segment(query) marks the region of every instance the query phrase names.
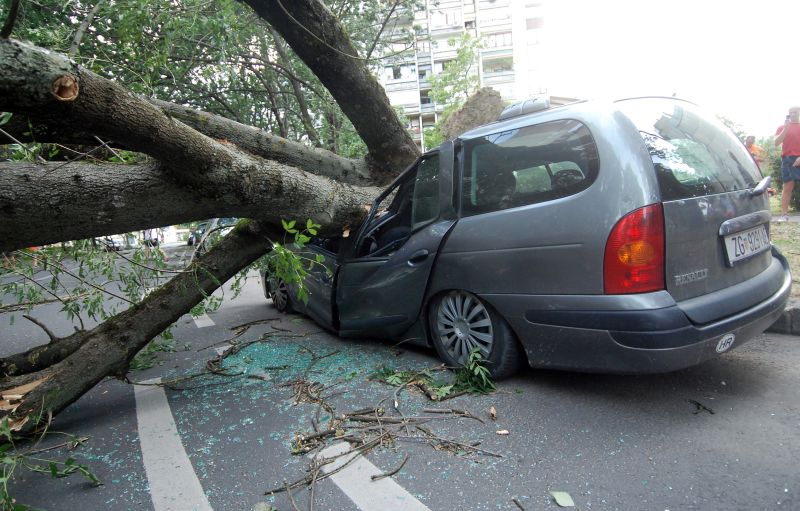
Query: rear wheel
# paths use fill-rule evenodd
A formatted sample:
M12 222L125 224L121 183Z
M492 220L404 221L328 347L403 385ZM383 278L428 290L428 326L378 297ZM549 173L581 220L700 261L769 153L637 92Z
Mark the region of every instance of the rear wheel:
M283 280L278 280L274 288L270 290L270 297L272 300L274 307L280 312L287 313L292 312L293 309L291 303L291 299L289 293L289 288Z
M466 363L470 351L477 348L480 352L494 379L508 378L521 368L524 360L524 353L506 321L490 307L473 294L460 290L449 292L438 297L432 302L428 316L431 340L440 357L449 365L461 367Z

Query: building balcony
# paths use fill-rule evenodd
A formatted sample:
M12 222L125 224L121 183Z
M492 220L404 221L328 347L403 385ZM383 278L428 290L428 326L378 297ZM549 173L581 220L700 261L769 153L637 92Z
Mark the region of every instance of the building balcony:
M417 89L417 82L416 78L412 77L413 78L404 79L390 80L384 83L384 87L387 92Z

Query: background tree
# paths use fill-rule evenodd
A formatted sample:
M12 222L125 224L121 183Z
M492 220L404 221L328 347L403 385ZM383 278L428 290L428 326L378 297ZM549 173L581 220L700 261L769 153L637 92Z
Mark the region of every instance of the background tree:
M437 121L435 126L424 131L425 148L430 149L437 146L447 139L443 129L444 124L453 113L463 106L464 102L479 88L479 78L477 72L477 52L482 46L480 39L474 38L466 31L459 39L454 38L448 39L448 44L457 46L456 57L445 65L440 73L434 75L429 79L431 87L430 96L434 103L445 106Z
M124 375L137 351L227 280L267 252L282 234L282 218L312 219L323 232L336 232L359 221L378 189L417 156L417 149L370 70L370 60L361 54L374 55L390 11L403 7L402 2L332 2L327 6L316 0L251 0L244 3L184 1L174 2L24 2L17 25L18 34L62 52L56 53L12 39L0 40L0 111L10 112L1 135L16 143L56 144L66 161L48 162L40 155L32 161L0 161L0 251L9 252L28 246L104 235L219 216L246 217L227 238L165 284L98 325L1 361L4 374L0 389L13 389L14 398L0 403L0 408L15 429L31 430L46 417L59 412L107 375ZM346 117L367 148L364 158L347 158L316 146L340 149ZM118 161L84 161L96 149L108 150ZM363 28L352 38L343 25L349 16Z

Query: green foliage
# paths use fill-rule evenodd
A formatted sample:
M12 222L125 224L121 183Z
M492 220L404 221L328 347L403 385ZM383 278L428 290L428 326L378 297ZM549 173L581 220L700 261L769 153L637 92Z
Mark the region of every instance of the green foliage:
M477 90L479 85L478 75L473 69L477 62L478 51L483 45L480 39L473 38L470 34L465 32L458 40L452 39L447 42L458 45L456 58L448 63L441 72L430 78L431 89L430 96L435 103L445 106L434 127L424 129L424 137L425 149L429 150L436 147L446 140L441 129L443 125L451 115L461 107L469 96Z
M8 417L0 421L0 508L4 511L12 511L33 510L29 506L17 503L9 491L9 485L19 468L49 475L54 478L64 478L75 474L79 474L86 478L89 482L96 486L102 484L95 474L86 465L80 464L71 456L62 461L35 457L36 451L22 451L17 448L15 434L11 429ZM74 448L81 444L84 440L68 434L69 441L65 445L70 448Z
M437 399L443 399L453 394L469 393L478 394L484 394L494 392L496 388L489 371L486 367L479 349L476 348L470 351L466 365L456 370L452 381L445 381L434 378L430 370L414 371L399 370L389 367L382 367L367 376L371 379L385 382L390 385L397 387L412 384L421 384L428 388Z
M454 387L471 393L476 393L483 394L492 392L496 390L495 385L491 379L491 374L484 364L484 360L478 348L474 348L469 352L467 362L464 367L460 368L456 371L455 383Z
M324 259L320 254L313 259L307 256L303 249L312 238L318 234L318 230L321 226L308 219L302 228L298 227L296 220L287 221L282 219L282 225L287 234L293 238L287 243L286 237L283 243L274 243L272 251L263 258L259 264L265 267L271 286L277 286L279 281L282 281L296 290L297 297L306 304L308 299L308 290L304 284L304 280L315 266L320 266L332 277L331 270L323 265Z
M455 59L448 62L440 73L433 75L430 79L431 88L430 97L435 103L443 105L461 105L473 93L477 90L479 84L478 75L472 70L477 62L477 52L482 46L480 39L473 38L469 33L465 31L458 40L451 39L447 42L458 46Z
M106 320L128 306L139 302L152 290L167 279L167 268L161 252L157 250L136 249L127 256L104 249L104 245L93 240L80 240L64 246L56 245L33 249L18 250L10 254L0 269L0 273L6 273L19 278L5 279L0 286L0 307L28 313L38 304L52 302L61 303L61 312L77 327L84 328L83 317L98 321ZM171 340L171 326L161 334L161 341ZM14 322L16 315L12 313L9 321ZM128 264L120 264L123 257Z

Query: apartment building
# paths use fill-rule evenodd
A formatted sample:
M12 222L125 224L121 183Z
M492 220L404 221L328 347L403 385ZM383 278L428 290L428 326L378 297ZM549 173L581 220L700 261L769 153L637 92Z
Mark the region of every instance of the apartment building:
M415 141L420 147L424 147L424 130L436 123L445 105L434 104L430 96L430 77L439 72L456 57L456 43L465 32L482 41L474 67L481 87L488 86L498 91L504 99L511 101L546 93L545 74L542 68L542 34L544 23L543 1L526 0L425 0L425 10L400 13L395 21L394 34L412 34L410 45L404 47L399 42L395 47L397 54L384 60L380 78L392 105L401 107L410 121L409 127Z

